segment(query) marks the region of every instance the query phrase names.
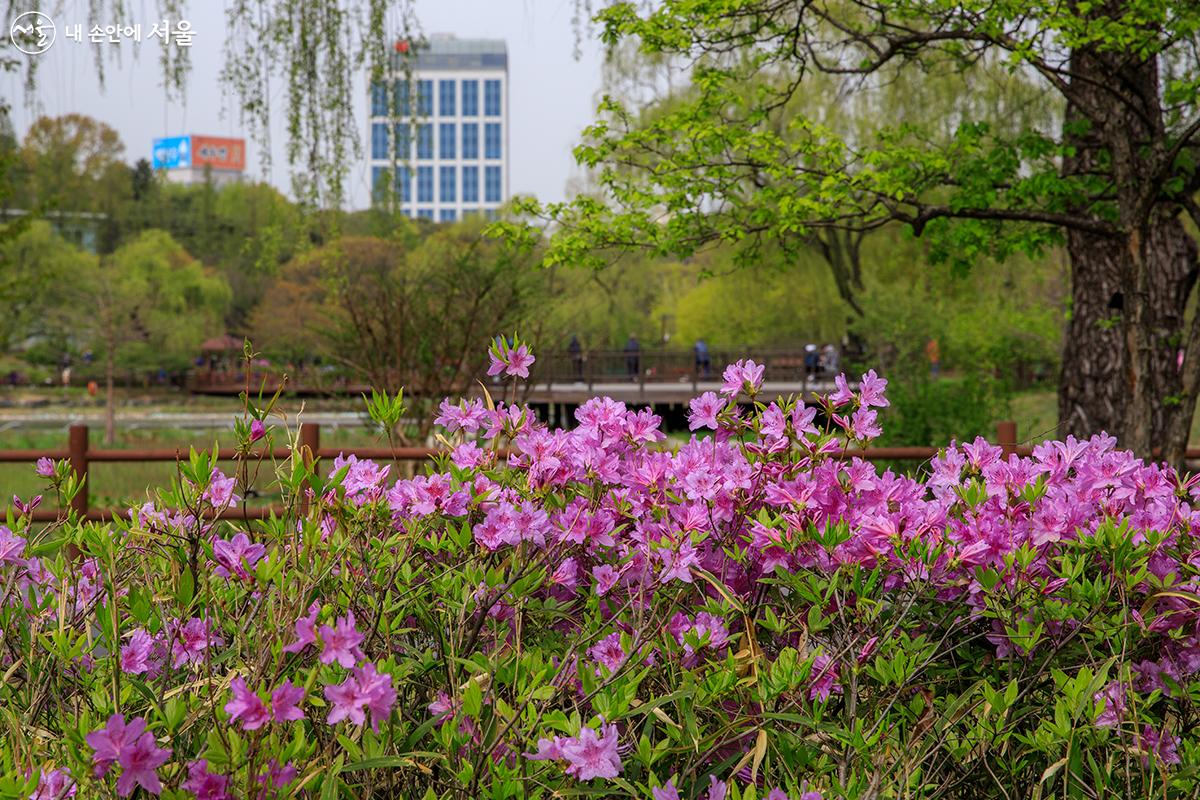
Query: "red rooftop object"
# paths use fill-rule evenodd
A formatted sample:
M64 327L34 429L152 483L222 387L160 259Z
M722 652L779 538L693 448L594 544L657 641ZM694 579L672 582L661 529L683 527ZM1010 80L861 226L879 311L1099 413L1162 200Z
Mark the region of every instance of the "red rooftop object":
M406 40L397 40L394 46L396 52L401 53L407 53L409 48L409 42Z

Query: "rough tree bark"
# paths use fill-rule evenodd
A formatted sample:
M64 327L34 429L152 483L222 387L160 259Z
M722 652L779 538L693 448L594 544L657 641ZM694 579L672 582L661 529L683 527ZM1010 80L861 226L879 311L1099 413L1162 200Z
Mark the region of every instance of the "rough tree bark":
M1156 451L1180 462L1195 407L1194 397L1185 401L1177 354L1185 339L1185 310L1195 282L1197 246L1179 218L1180 209L1158 202L1148 208L1142 201L1154 143L1164 140L1157 60L1138 61L1121 54L1076 51L1071 58L1071 93L1065 121L1065 137L1075 149L1064 161L1063 174L1074 177L1101 175L1111 180L1110 190L1125 235L1109 237L1077 230L1068 231L1067 246L1072 268L1072 309L1065 339L1059 393L1059 435L1089 436L1102 431L1115 435L1123 446L1146 458Z

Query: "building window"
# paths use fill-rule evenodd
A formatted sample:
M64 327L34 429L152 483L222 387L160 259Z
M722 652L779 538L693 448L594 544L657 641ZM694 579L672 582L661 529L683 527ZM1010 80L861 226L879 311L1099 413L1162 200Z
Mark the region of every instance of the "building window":
M397 194L400 196L403 202L411 202L411 172L407 167L401 166L397 168L395 185Z
M371 98L371 114L376 117L388 115L387 88L385 84L376 82L372 85Z
M497 166L489 166L485 168L485 202L500 202L502 193L501 168Z
M417 112L418 116L433 116L433 80L421 80L417 82L418 87L417 92Z
M454 159L456 156L455 152L456 148L456 127L454 123L441 123L439 130L439 150L438 157L441 159Z
M498 213L496 209L486 209L484 213L487 220L491 221L495 221L498 217Z
M501 125L498 123L487 123L485 126L485 157L489 159L497 159L501 158Z
M456 112L455 106L457 81L453 80L440 80L438 84L439 98L439 116L455 116Z
M479 168L476 166L464 166L462 170L462 202L479 202Z
M388 147L387 127L386 123L372 123L371 148L372 159L381 160L389 158Z
M465 161L479 158L478 123L463 123L462 128L462 157Z
M468 117L478 116L478 80L462 80L462 115Z
M396 112L398 116L409 116L411 112L409 101L410 93L410 84L405 80L401 79L394 82L394 92Z
M453 222L456 218L456 214L454 209L441 209L439 217L440 221L445 222Z
M456 202L456 168L452 166L440 166L439 187L439 202Z
M433 168L428 166L417 167L417 202L433 202Z
M372 195L374 199L379 199L380 195L381 187L385 185L388 171L386 167L378 166L372 167Z
M418 124L417 135L417 159L433 159L433 127L431 123Z
M485 91L484 106L485 116L501 116L501 82L498 80L487 80L485 83Z
M462 217L465 221L470 218L474 218L479 216L482 210L478 208L464 208L462 211Z
M425 208L417 210L417 218L431 220L434 218L432 209Z
M407 123L395 123L394 128L395 146L396 160L401 162L408 161L411 157L411 126Z

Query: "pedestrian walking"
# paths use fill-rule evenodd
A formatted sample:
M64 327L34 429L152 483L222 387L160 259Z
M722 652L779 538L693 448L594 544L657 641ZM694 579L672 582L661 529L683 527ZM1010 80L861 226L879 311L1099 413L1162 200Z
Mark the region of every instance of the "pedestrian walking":
M820 358L818 349L815 344L810 343L805 346L805 354L804 359L806 380L813 380L818 376L820 365Z
M705 341L701 338L696 340L694 347L695 363L695 371L700 378L708 378L711 367L711 360L708 347Z
M925 349L926 356L930 363L930 376L934 379L938 378L940 371L940 350L938 342L935 338L930 338L927 343Z
M577 335L573 334L568 345L568 352L572 367L572 374L574 379L578 382L582 382L584 379L582 347Z
M634 334L630 334L624 348L627 373L630 380L636 382L640 374L640 343Z
M840 365L839 353L836 347L831 343L826 343L822 349L821 354L822 365L824 370L827 375L832 376L838 374Z

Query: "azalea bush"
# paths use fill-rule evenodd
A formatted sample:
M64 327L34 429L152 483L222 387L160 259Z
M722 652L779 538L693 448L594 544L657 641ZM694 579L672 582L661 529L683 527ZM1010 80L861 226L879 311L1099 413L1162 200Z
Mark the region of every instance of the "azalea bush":
M879 436L886 382L871 372L811 402L762 396L762 366L741 361L724 371L724 389L691 402L691 441L669 449L654 413L600 397L580 406L571 430L549 429L524 407L488 397L444 401L437 419L445 451L413 477L396 478L388 466L347 456L321 467L252 403L237 427L239 459L226 475L206 452L193 452L172 484L112 523L30 523L36 498L19 498L0 535L0 798L514 798L589 797L828 800L835 798L1197 797L1200 759L1200 617L1197 482L1117 450L1109 437L1041 444L1030 459L1008 455L982 440L944 450L922 479L899 476L842 454ZM282 512L260 522L216 521L216 514L267 483L283 496ZM533 358L520 343L493 347L494 373L514 382ZM65 464L46 461L36 467L63 505L79 488ZM371 413L387 422L399 415L399 398L374 397ZM276 441L292 444L292 458L274 462L256 453Z

